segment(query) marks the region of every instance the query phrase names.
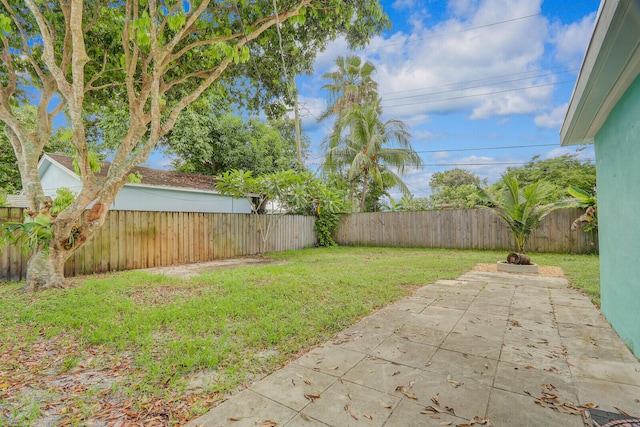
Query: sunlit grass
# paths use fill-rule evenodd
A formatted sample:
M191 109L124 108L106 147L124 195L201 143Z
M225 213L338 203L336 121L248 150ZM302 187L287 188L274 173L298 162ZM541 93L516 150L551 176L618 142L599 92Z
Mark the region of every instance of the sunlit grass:
M216 372L210 392L226 392L251 379L274 369L301 352L326 340L372 311L439 279L454 279L480 262L493 262L504 257L504 252L376 248L337 248L333 249L313 249L270 254L271 258L282 262L215 271L190 279L182 279L135 272L80 278L77 285L68 289L26 294L20 291L21 284L0 285L0 352L28 352L34 344L55 339L58 347L68 349L64 357L42 360L43 367L54 367L59 374L71 371L87 358L82 351L97 348L109 354L109 363L115 364L127 358L133 362L133 377L122 383L126 393L134 398L184 390L188 376L199 371ZM534 262L562 267L573 284L585 290L595 301L599 302L598 257L592 256L534 254ZM24 368L8 365L16 362L0 362L0 372ZM82 402L88 412L93 406L90 400Z

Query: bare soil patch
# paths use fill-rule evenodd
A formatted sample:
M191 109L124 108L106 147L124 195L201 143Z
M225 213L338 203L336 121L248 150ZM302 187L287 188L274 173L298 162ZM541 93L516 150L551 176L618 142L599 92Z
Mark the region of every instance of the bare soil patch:
M150 268L139 270L155 274L176 277L190 278L201 274L221 269L229 269L253 265L272 264L284 264L284 262L262 257L240 257L238 258L224 259L213 261L200 263Z
M545 277L565 277L563 270L559 267L555 266L547 266L539 265L539 270L538 275ZM485 272L498 273L497 267L497 263L477 263L471 271Z

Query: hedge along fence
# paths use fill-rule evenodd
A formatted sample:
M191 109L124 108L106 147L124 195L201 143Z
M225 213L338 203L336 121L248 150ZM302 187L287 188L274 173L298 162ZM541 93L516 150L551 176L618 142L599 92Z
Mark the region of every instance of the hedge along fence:
M65 264L65 275L69 276L210 261L217 259L254 255L261 252L263 242L259 229L266 230L270 220L272 231L265 245L265 251L280 251L310 247L316 243L316 235L314 231L315 217L310 216L288 215L284 216L237 214L173 212L109 211L102 228L80 249ZM9 246L0 253L0 280L20 280L25 277L28 257L22 254L20 248ZM0 208L0 222L23 220L24 210L20 208Z
M415 247L465 249L503 250L511 251L516 249L515 242L509 233L508 227L492 212L482 209L471 209L467 210L449 210L415 211L349 214L342 217L338 225L338 230L335 241L341 245L358 246ZM544 219L539 229L535 231L526 247L526 251L565 253L594 253L597 249L597 236L595 232L586 233L581 230L572 232L570 228L573 221L584 212L580 209L561 209L553 212Z

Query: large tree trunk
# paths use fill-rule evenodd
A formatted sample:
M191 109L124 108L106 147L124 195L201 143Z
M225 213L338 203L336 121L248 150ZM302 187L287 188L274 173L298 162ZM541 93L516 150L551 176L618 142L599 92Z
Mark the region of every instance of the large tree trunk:
M32 256L27 265L27 276L25 290L32 292L54 288L61 288L65 286L64 267L65 263L72 252L51 248L48 253L42 249Z

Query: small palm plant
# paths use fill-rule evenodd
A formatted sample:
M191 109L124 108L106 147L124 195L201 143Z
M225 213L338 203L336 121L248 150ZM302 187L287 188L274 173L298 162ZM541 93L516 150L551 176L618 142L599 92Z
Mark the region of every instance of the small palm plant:
M560 208L555 204L540 205L540 201L544 198L546 190L539 182L523 188L519 187L516 177L509 174L502 174L504 189L500 194L494 195L482 188L478 188L477 193L480 199L479 207L488 209L500 217L509 228L511 234L514 238L519 253L523 253L531 234L540 224L545 217L554 210Z

